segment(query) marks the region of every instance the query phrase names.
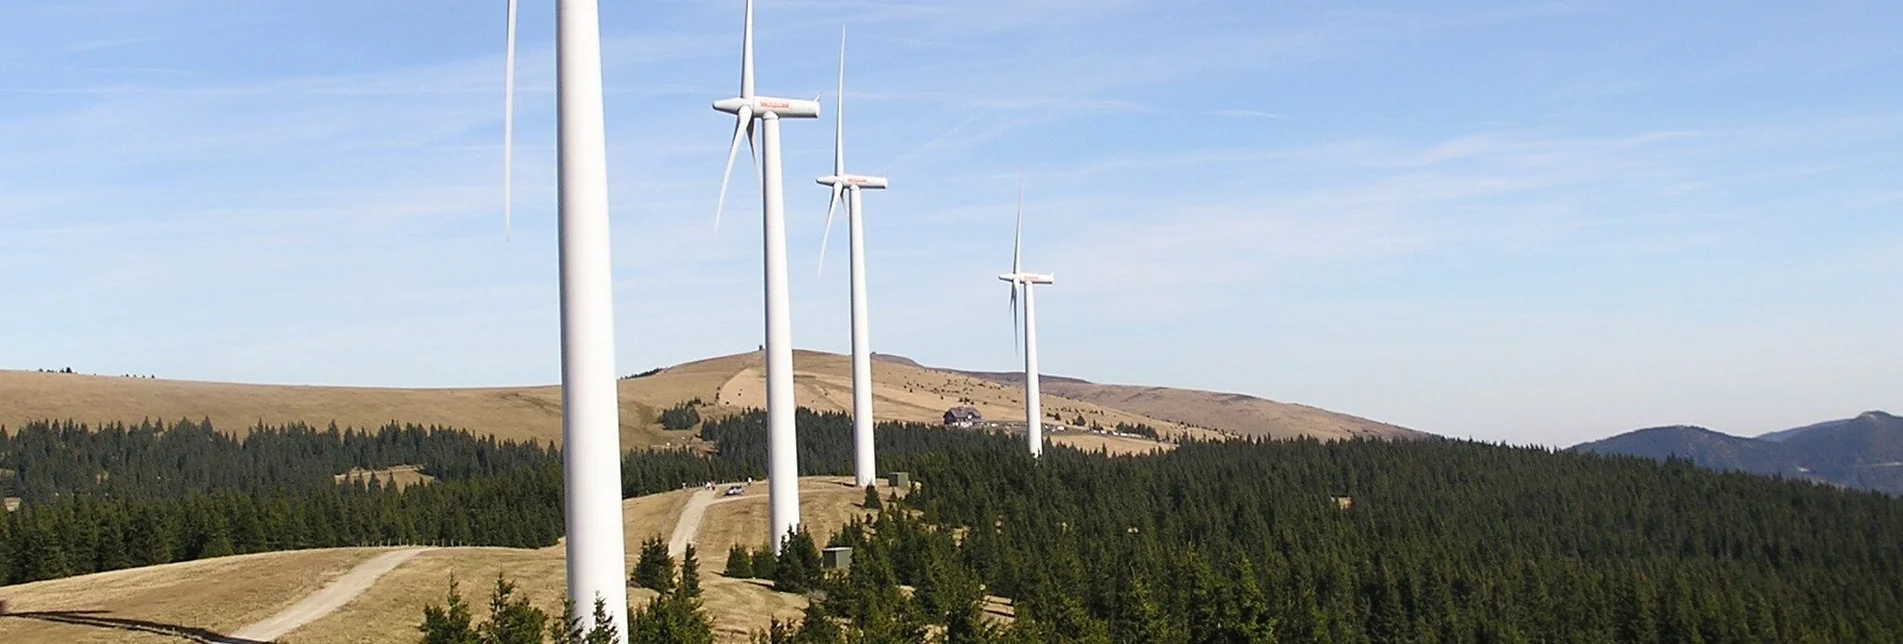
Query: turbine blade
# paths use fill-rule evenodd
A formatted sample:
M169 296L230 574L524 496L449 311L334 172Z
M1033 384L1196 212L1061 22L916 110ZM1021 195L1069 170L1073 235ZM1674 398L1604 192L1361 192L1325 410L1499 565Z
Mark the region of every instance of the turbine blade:
M1014 250L1012 270L1014 274L1021 272L1021 253L1023 210L1024 182L1021 176L1020 189L1018 197L1016 232L1014 236Z
M517 0L507 0L504 88L503 143L504 160L503 165L503 192L505 223L505 241L510 240L512 228L512 184L515 63L517 32Z
M843 185L835 185L832 190L826 219L825 232L822 238L822 246L820 250L818 276L823 276L824 261L829 240L831 227L834 217L836 207L844 190Z
M1021 351L1020 328L1020 318L1018 312L1018 300L1019 284L1014 282L1010 285L1012 290L1010 295L1011 303L1011 307L1012 325L1014 337L1014 352Z
M745 6L745 17L743 31L743 47L741 69L741 82L740 97L744 99L751 99L754 95L754 63L753 40L753 0L747 0Z
M843 112L846 50L845 27L842 26L838 78L838 88L835 101L835 111L836 115L834 173L837 178L845 175L845 169L843 159L843 131L844 121Z
M715 221L715 232L718 232L721 215L724 210L724 204L730 182L732 167L737 158L737 154L743 138L747 138L750 142L751 111L749 107L743 106L739 109L735 131L722 181L717 205Z
M751 164L756 177L756 184L761 184L764 188L763 165L760 159L756 144L758 143L753 136L753 130L750 123L747 134L748 140L748 149L750 156Z

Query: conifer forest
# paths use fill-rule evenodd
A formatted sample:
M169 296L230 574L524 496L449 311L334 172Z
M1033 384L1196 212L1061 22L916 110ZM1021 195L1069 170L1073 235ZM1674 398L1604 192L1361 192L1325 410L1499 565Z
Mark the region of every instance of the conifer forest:
M771 642L1903 642L1903 502L1890 496L1669 463L1448 440L1181 443L1170 453L1111 457L1052 445L1039 460L1024 454L1021 437L890 422L877 431L881 469L909 471L918 488L905 498L867 499L869 519L833 535L793 534L778 559L761 550L730 552L723 575L768 579L814 598L804 618L757 635ZM339 545L444 544L543 547L562 533L560 453L548 445L501 442L450 428L391 425L371 430L259 425L238 438L197 421L94 427L46 421L0 432L0 491L23 500L0 524L0 578L15 583L225 554ZM623 494L632 496L764 474L764 416L749 413L704 420L700 433L715 449L636 452L624 457ZM669 590L633 622L627 641L695 641L707 623L696 598L699 574L645 561L640 584ZM847 415L799 413L801 473L840 474L850 471L851 425ZM334 479L339 472L416 465L434 481L402 487ZM853 546L853 565L844 573L819 570L816 550L823 545ZM466 606L432 607L438 627L479 631ZM516 641L561 639L563 618L536 618ZM983 615L986 596L1012 604L1016 618L1009 624ZM498 612L514 606L497 579Z

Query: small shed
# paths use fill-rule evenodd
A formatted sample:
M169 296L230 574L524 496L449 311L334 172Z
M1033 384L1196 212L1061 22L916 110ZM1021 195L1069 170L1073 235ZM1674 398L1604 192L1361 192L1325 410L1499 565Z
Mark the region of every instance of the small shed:
M893 488L907 490L911 490L911 484L908 472L900 472L896 471L888 474L887 479L887 485Z
M852 548L844 546L825 548L822 553L822 570L848 570L851 564L852 554Z

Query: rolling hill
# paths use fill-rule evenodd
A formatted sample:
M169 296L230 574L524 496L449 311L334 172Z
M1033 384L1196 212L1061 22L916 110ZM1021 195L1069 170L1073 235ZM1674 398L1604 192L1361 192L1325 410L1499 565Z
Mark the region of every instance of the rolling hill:
M242 555L115 571L11 586L0 586L0 642L243 642L227 637L245 625L270 617L389 548L333 548ZM427 549L381 576L348 603L276 640L288 644L413 642L424 605L441 602L451 574L460 581L460 591L473 606L483 607L496 574L504 573L541 608L557 612L564 589L564 548L559 545L536 549L453 547ZM743 642L774 619L797 619L808 601L800 595L775 592L766 582L723 578L727 548L738 542L753 547L768 526L763 484L759 492L728 500L706 509L697 541L708 609L720 640ZM864 511L857 506L863 491L852 486L850 477L810 477L802 479L802 518L822 539ZM630 568L644 539L669 537L695 489L624 499L623 508ZM636 589L630 599L639 605L654 593Z
M560 391L558 386L467 388L379 388L222 383L0 370L0 426L16 426L35 419L68 419L89 423L159 419L209 419L222 430L241 432L258 422L373 427L392 421L451 426L508 439L560 440ZM1164 388L1126 387L1067 380L1047 382L1043 407L1069 421L1076 416L1107 426L1123 423L1152 425L1164 435L1216 438L1226 435L1341 438L1358 436L1415 437L1421 433L1325 410L1239 395ZM717 415L764 405L764 373L761 353L751 352L691 362L619 381L623 445L630 448L688 442L692 432L664 432L657 423L661 409L696 398L707 404L704 413ZM938 423L945 409L962 404L977 407L987 418L1009 420L1022 413L1023 388L1002 375L926 368L907 361L881 358L874 366L875 406L879 420ZM847 356L799 350L795 355L795 397L800 405L817 410L847 410L850 406L850 362Z
M1903 419L1877 410L1848 419L1835 420L1766 434L1756 438L1734 436L1702 428L1681 426L1644 429L1568 448L1577 452L1632 455L1662 460L1674 456L1688 459L1700 466L1717 470L1733 470L1809 480L1848 487L1903 495Z
M1307 436L1323 439L1359 438L1416 439L1430 436L1424 432L1310 406L1269 400L1245 394L1223 393L1165 387L1101 384L1077 378L1040 375L1041 394L1123 410L1194 427L1206 428L1242 436L1286 439ZM1018 388L1023 386L1022 372L990 372L937 369L947 372ZM910 359L888 355L877 355L875 361L925 368Z

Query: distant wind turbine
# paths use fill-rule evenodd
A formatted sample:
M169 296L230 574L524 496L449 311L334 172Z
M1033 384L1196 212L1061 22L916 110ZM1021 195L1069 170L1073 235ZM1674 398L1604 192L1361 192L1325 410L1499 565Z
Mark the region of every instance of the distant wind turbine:
M598 5L596 0L557 0L558 208L565 508L568 594L579 606L600 600L618 633L628 634L626 579L621 491L618 404L614 361L613 306ZM510 225L517 1L507 0L504 161L505 236ZM585 629L594 627L592 611L579 610Z
M1001 280L1010 283L1014 332L1018 323L1017 319L1019 292L1023 294L1023 312L1025 375L1027 438L1030 454L1040 457L1043 447L1037 354L1036 324L1033 286L1054 284L1054 275L1023 272L1021 263L1023 208L1023 186L1021 181L1018 203L1012 272L997 276Z
M779 121L783 118L817 118L821 109L817 101L756 96L754 92L753 1L747 0L744 19L740 96L714 101L713 109L736 115L736 124L716 211L717 228L737 153L744 139L751 153L755 119L761 121L761 143L765 284L765 356L769 462L770 548L775 555L781 551L782 542L800 524L797 456L784 217L783 181Z
M845 56L845 34L842 28L838 93L835 99L836 124L833 175L817 178L818 183L832 188L820 255L820 270L823 275L825 251L836 207L843 196L846 200L849 236L852 354L852 389L854 429L854 458L855 486L862 487L873 484L876 471L869 336L863 243L861 191L865 189L885 189L887 178L846 174L843 158L843 107Z

